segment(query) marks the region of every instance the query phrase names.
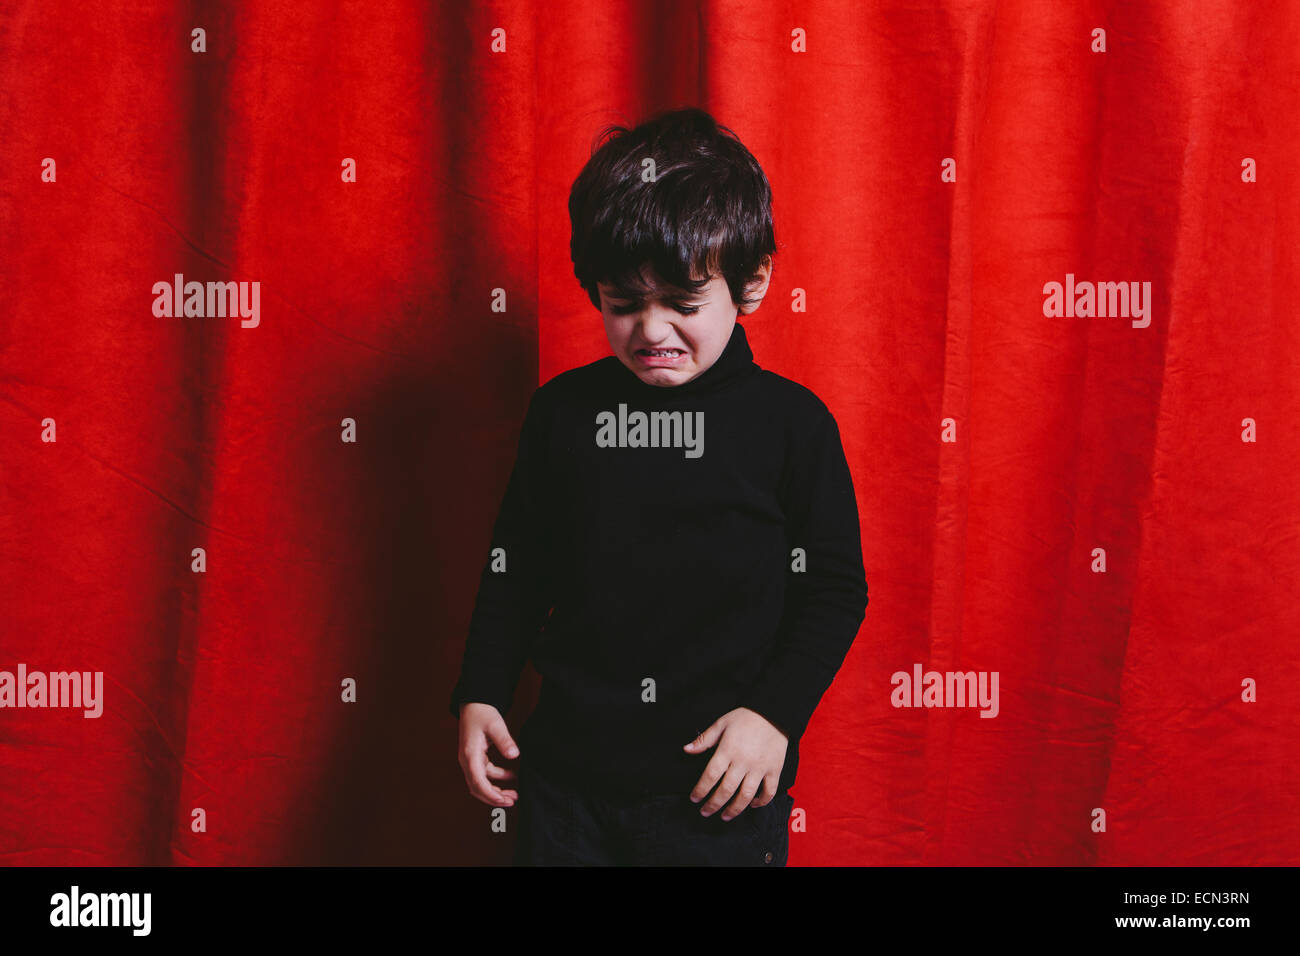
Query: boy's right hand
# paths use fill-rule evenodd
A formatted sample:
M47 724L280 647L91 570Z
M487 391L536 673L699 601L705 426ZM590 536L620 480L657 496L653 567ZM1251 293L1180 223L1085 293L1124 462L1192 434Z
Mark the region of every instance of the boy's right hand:
M499 752L509 759L518 758L519 750L509 732L505 720L495 706L479 702L466 702L460 708L458 758L470 792L476 799L493 806L512 806L519 796L516 790L500 790L492 781L510 782L517 779L516 771L492 763L489 757L489 743L494 744Z

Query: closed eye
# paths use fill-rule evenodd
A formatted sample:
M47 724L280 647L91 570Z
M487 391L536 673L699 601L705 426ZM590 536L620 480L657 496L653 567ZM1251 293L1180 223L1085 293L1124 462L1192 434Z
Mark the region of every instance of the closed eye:
M626 315L640 310L640 304L633 304L618 306L611 306L611 311L617 315ZM686 315L693 315L699 312L702 306L688 306L676 304L672 307L681 314Z

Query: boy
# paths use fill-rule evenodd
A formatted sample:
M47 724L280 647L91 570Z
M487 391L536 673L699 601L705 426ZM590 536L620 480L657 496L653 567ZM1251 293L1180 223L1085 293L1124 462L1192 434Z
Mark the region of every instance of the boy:
M495 807L521 804L515 864L623 865L785 865L799 739L858 631L868 605L856 502L835 419L811 390L756 365L738 316L755 311L767 289L775 247L769 182L748 149L703 110L670 111L604 142L573 184L569 204L575 274L602 315L613 356L559 374L534 392L522 427L517 459L493 533L451 711L460 718L460 760L471 794ZM538 704L515 745L504 719L525 661L530 657L543 679ZM507 759L520 758L517 774L488 757L489 742Z

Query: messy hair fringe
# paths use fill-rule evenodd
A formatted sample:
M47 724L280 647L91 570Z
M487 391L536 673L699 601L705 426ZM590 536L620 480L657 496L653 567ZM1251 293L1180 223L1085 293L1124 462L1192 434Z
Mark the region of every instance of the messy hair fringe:
M573 184L568 203L572 230L570 248L575 275L595 306L600 309L599 282L611 282L633 289L647 288L641 270L648 264L663 283L696 294L718 273L724 277L736 306L753 304L748 291L761 265L776 253L771 207L773 193L761 166L734 133L702 109L691 107L662 112L634 127L609 124L596 135L591 156ZM647 160L653 160L654 179L646 178Z

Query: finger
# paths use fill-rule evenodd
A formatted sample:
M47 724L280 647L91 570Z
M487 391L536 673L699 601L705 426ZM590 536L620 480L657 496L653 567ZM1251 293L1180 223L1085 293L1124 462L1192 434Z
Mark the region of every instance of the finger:
M722 812L721 817L724 821L730 821L744 811L750 804L755 794L759 789L763 778L757 778L755 774L748 774L738 789L735 797Z
M719 722L715 722L701 732L689 743L683 747L694 753L698 753L707 750L716 744L722 735L723 729Z
M763 779L762 783L750 805L751 808L758 808L767 805L774 798L778 781L778 777L773 774L768 774Z
M473 794L482 801L493 806L512 806L518 798L517 790L503 790L495 786L484 775L477 778L471 787Z
M511 806L517 797L515 791L503 791L493 785L487 777L487 742L483 733L476 733L468 736L462 751L462 765L469 789L474 798L493 806Z
M519 748L510 734L507 726L503 720L495 720L486 727L488 737L497 748L498 752L508 759L513 759L519 756Z
M715 752L714 756L710 759L695 786L690 793L690 798L693 802L698 803L705 798L728 768L730 761Z
M489 760L486 765L486 775L489 779L497 781L512 781L516 779L517 773L514 769L499 766Z
M732 765L725 774L712 795L705 803L702 808L702 815L708 816L724 805L733 795L744 779L745 771L743 767Z

